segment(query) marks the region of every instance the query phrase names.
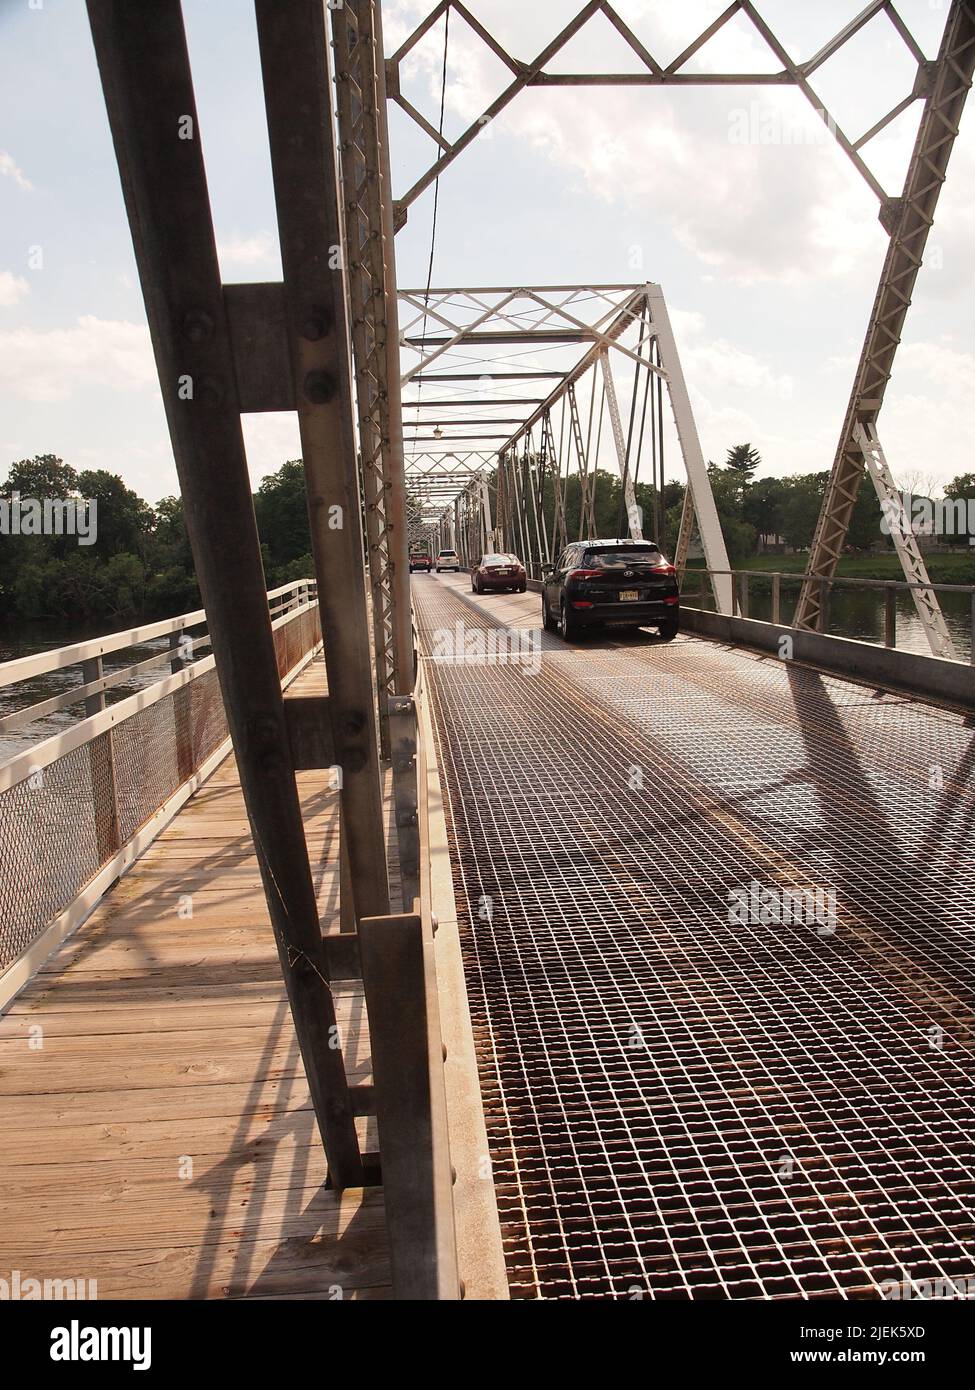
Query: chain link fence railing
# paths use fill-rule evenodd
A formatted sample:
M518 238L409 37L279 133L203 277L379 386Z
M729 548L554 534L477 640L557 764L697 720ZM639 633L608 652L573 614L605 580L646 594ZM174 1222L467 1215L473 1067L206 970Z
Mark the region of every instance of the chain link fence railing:
M179 793L218 762L229 737L213 656L197 661L175 661L176 670L131 697L78 720L64 732L34 744L0 766L0 1009L45 955L82 919L104 890L169 819L165 813ZM319 610L313 587L305 580L270 595L278 670L283 682L314 652L321 640ZM24 662L0 665L0 689L19 679ZM72 664L75 648L45 654L53 671ZM77 645L77 665L87 660L88 643ZM44 951L37 961L18 969L37 947ZM123 645L133 634L120 634L116 645ZM104 650L111 650L114 638L105 638ZM174 623L186 623L201 616L194 614Z

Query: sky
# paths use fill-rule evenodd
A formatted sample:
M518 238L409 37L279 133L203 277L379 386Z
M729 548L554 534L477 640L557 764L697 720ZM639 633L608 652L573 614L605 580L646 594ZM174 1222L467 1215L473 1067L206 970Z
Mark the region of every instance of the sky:
M440 182L433 283L453 285L660 282L667 297L705 456L721 461L730 446L748 440L762 455L761 477L830 468L886 246L874 195L796 90L738 85L706 88L550 88L522 92L445 171ZM77 468L106 467L152 502L178 488L83 0L0 0L0 466L39 453L56 453ZM975 393L975 257L975 120L969 103L878 428L897 479L931 486L973 470L968 410ZM226 281L278 279L280 271L252 4L245 0L183 0L222 274ZM890 22L880 14L812 78L819 96L851 139L867 130L912 88L916 66ZM478 117L508 81L505 67L456 15L448 40L445 134L452 138ZM581 7L572 0L470 0L469 8L515 59L533 59ZM668 63L723 10L722 0L618 0L615 8L659 61ZM795 58L808 58L862 8L862 0L758 0L758 9ZM549 71L633 71L636 61L604 17L596 16L549 66ZM701 70L770 71L779 66L741 14L693 60ZM441 20L402 65L404 92L432 124L438 123L444 32ZM300 452L294 416L245 416L249 464L255 482ZM863 150L886 191L899 193L921 109L917 102ZM395 245L400 285L424 285L431 246L432 191L416 200ZM394 108L390 117L394 192L402 195L432 160L433 143ZM948 7L939 0L899 0L897 8L929 57L935 54ZM432 5L432 0L389 0L384 6L387 53L396 49Z

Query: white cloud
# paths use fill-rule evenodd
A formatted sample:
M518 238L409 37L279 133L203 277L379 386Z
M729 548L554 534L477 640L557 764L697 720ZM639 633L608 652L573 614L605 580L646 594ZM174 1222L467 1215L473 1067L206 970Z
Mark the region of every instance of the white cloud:
M286 461L302 457L302 451L296 413L270 413L245 415L241 417L250 477L255 487L262 477L279 469Z
M279 255L276 241L270 232L265 230L246 236L235 234L225 239L218 239L217 250L222 269L233 267L252 267L266 264L272 266L279 263Z
M24 191L33 191L33 186L13 159L6 151L0 151L0 175L12 178L16 185Z
M902 344L877 428L895 478L918 472L942 484L961 474L973 472L970 438L970 410L975 391L975 354L957 350L935 341Z
M848 275L868 264L878 268L885 243L871 195L837 149L818 138L817 117L795 105L802 100L793 92L763 97L762 107L784 112L782 130L793 130L793 121L811 122L809 143L794 139L777 144L733 141L739 106L728 106L725 95L709 93L697 101L690 121L674 102L658 101L651 122L639 108L640 95L621 91L589 103L557 103L530 93L512 130L556 164L572 171L584 188L607 204L631 208L669 226L677 241L720 277L746 285L764 282L792 283Z
M15 275L9 270L0 271L0 307L9 307L15 304L29 293L29 285L26 279Z
M803 96L791 87L723 88L670 91L618 88L585 91L531 89L520 94L488 127L535 148L552 164L575 175L579 187L611 205L631 208L669 226L676 239L720 278L739 283L798 283L877 270L887 241L877 220L877 200ZM451 25L446 108L466 124L478 116L510 80L510 74L464 24ZM620 0L619 11L662 62L670 60L714 19L719 7L710 0L683 0L680 6L650 5L647 0ZM705 45L686 70L765 71L780 67L753 26L740 14ZM547 72L635 68L638 62L603 16L596 15L547 67ZM524 6L500 0L490 29L522 59L532 51L532 41L518 33L528 27L541 47L565 22L564 11L549 0L538 0L529 23ZM434 124L439 106L443 48L440 22L414 49L401 70L405 89ZM868 147L867 163L877 158L887 172L906 168L913 132L896 123ZM390 19L398 41L421 16L414 0L399 0ZM890 174L892 192L898 192L901 174ZM808 35L799 46L787 36L787 48L810 46Z
M77 391L92 386L121 390L146 389L157 380L148 327L134 323L104 320L88 315L80 317L72 328L39 331L24 327L0 333L0 384L11 396L32 402L50 402L67 399Z
M766 396L771 394L782 400L790 400L794 392L794 380L788 373L777 373L769 363L722 338L713 337L705 333L706 322L702 314L677 309L670 312L685 376L703 388L716 387L727 393L755 392Z
M897 373L911 374L924 378L943 389L948 396L970 402L975 396L975 355L967 352L961 352L943 344L928 342L905 343L901 348L896 368Z

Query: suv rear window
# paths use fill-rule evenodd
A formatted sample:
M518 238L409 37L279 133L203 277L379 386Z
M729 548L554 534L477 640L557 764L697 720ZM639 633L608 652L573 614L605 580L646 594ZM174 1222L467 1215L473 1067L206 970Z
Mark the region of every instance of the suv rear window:
M633 548L616 547L599 550L588 550L584 553L581 567L591 569L615 569L631 567L637 565L660 565L663 561L663 556L659 549L654 546L631 547Z

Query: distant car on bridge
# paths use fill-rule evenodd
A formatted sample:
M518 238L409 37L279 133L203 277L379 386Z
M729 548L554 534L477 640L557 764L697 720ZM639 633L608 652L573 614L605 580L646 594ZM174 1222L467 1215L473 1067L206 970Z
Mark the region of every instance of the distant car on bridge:
M432 567L432 560L430 554L417 552L409 555L409 568L411 573L415 570L423 570L429 574Z
M576 639L584 629L603 626L631 627L656 626L663 640L673 640L679 629L679 592L675 568L667 560L655 542L620 539L594 539L568 545L554 565L543 565L543 622L547 631L558 631L566 641Z
M526 592L527 576L525 568L517 556L511 553L485 553L472 571L472 592L483 593L490 590L511 590L519 592Z
M438 554L436 564L436 572L439 573L443 570L453 570L459 572L460 568L460 562L459 557L456 551L452 549L441 549Z

